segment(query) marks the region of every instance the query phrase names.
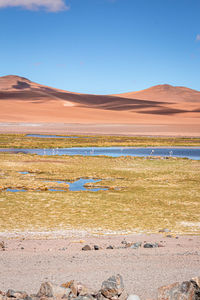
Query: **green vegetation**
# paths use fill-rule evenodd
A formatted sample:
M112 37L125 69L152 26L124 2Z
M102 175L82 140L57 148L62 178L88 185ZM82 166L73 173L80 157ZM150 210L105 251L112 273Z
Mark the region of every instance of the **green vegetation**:
M122 157L116 158L109 157L51 156L41 156L26 154L18 154L0 153L0 231L29 230L50 230L85 229L94 231L99 230L103 232L107 230L137 232L158 232L158 230L166 227L171 229L175 232L186 233L200 233L200 228L199 224L200 216L200 161L170 158L171 159ZM104 179L100 182L91 184L93 186L107 186L109 191L90 192L86 191L74 192L67 191L66 185L44 180L74 180L81 177ZM16 188L26 188L28 192L14 193L5 191L7 187ZM45 189L51 187L65 187L67 192L50 192ZM30 171L27 175L19 174L23 171ZM60 141L69 145L71 141ZM20 145L16 137L14 143ZM27 139L20 136L21 142Z
M78 138L55 138L49 139L28 137L22 134L0 134L0 148L51 148L82 147L92 147L121 146L151 147L162 146L200 146L200 138L194 138L172 137L138 137L116 136L90 136L86 136Z

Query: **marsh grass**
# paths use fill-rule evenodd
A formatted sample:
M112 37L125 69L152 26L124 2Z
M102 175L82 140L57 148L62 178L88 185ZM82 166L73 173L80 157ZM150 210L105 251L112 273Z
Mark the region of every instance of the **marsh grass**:
M117 146L148 147L171 146L200 146L200 138L169 137L138 137L116 136L90 136L86 136L78 138L49 138L44 138L28 137L23 134L0 134L0 148L51 148L56 149L56 148L79 147L102 147Z
M28 154L18 154L0 153L0 186L2 190L0 194L0 231L29 230L35 231L40 230L54 230L81 229L104 232L108 230L116 231L141 232L158 232L158 230L166 227L180 233L200 233L200 229L197 225L200 218L200 161L194 161L186 159L179 159L171 158L167 160L157 158L151 159L128 157L120 157L116 158L108 157L55 156L40 156ZM101 182L90 184L90 186L109 187L107 191L92 192L88 191L74 192L67 191L67 185L49 181L57 180L72 181L79 178L89 178L102 179ZM22 193L5 192L6 187L27 189L29 191ZM50 187L65 187L67 192L50 192L46 190ZM27 170L30 174L24 175L19 173Z

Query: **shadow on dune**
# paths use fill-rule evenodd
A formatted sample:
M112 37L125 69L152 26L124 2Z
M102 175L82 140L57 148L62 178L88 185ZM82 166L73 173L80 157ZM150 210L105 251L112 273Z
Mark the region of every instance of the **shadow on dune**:
M171 115L181 113L186 113L189 111L185 110L178 109L168 108L160 108L162 109L154 110L138 111L138 113L147 114L152 114L156 115L154 114L165 115Z
M169 115L187 112L187 110L183 110L170 108L165 107L170 103L159 101L145 100L124 98L119 96L103 95L79 94L57 91L51 88L46 87L42 87L36 88L32 87L26 82L17 81L17 85L13 85L12 87L20 91L4 91L0 92L0 100L16 100L25 101L36 104L47 103L52 100L57 101L63 100L66 101L71 101L79 107L100 109L104 110L121 111L125 111L136 112L142 114L152 114ZM30 90L23 90L28 88Z
M30 88L31 87L30 84L26 83L27 82L20 81L18 80L16 85L13 85L12 88L19 89L19 90L24 89Z

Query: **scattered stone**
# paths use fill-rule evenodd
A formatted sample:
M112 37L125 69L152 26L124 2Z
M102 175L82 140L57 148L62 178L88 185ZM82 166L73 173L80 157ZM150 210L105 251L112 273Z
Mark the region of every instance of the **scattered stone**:
M105 249L113 249L115 248L111 245L110 245Z
M157 248L158 247L158 243L145 243L143 247L146 248Z
M5 251L6 249L4 241L0 242L0 250Z
M159 246L157 247L166 247L161 243L156 244Z
M99 250L100 249L98 245L94 245L94 250Z
M87 251L91 250L91 247L89 245L85 245L82 249L83 251Z
M121 295L124 290L124 285L123 281L122 276L118 274L119 275L109 277L106 281L103 282L101 288L101 292L103 296L109 299L113 299L113 300L117 298Z
M130 248L133 249L139 249L137 248L141 247L142 243L141 242L137 242L133 244L132 244Z
M126 243L125 246L125 248L130 248L132 245L132 243Z
M120 243L126 245L127 243L127 241L125 239Z
M159 232L164 233L168 233L172 231L166 228L163 229L159 230Z
M139 296L135 295L132 295L132 294L128 296L127 300L140 300Z
M92 250L90 246L89 245L85 245L82 249L83 251L87 251Z
M41 284L39 292L37 293L37 297L62 297L68 297L71 292L71 289L69 288L67 288L53 284L50 282L46 282Z

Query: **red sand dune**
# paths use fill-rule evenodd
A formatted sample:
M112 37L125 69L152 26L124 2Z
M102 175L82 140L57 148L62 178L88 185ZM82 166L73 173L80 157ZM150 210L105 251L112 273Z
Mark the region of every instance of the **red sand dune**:
M27 79L22 77L9 75L9 76L0 77L0 122L38 122L61 123L93 123L154 124L169 124L200 125L200 92L184 87L176 87L168 85L158 85L142 91L116 95L96 95L75 93L61 90L34 83Z

